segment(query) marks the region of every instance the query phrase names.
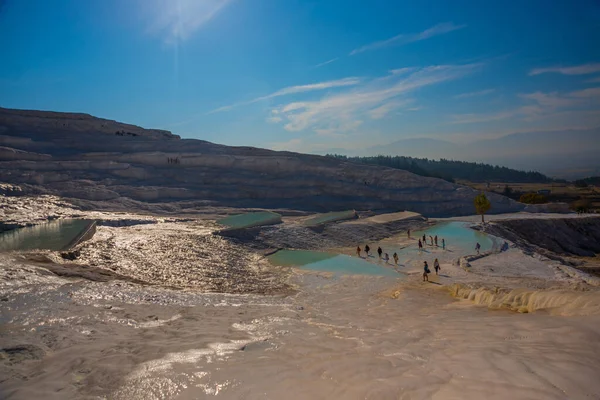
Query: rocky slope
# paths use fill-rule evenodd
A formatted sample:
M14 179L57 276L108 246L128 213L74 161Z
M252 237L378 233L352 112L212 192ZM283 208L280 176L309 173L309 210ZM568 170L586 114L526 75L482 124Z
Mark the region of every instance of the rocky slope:
M593 217L584 218L546 219L517 219L497 221L488 226L486 230L490 233L506 238L525 248L530 248L539 252L540 248L559 255L593 257L600 253L600 217Z
M20 185L19 194L50 194L80 199L109 201L124 197L149 202L187 200L207 200L219 205L237 207L284 208L313 211L352 210L412 210L428 216L463 215L473 213L474 190L438 179L421 177L401 170L355 164L324 157L246 147L230 147L199 140L183 139L166 131L147 129L81 114L0 109L0 182ZM524 205L495 194L489 194L493 213L521 211Z

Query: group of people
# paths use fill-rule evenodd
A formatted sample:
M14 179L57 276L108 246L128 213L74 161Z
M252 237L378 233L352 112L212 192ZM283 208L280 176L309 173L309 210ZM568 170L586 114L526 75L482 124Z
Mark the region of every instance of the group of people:
M427 236L424 234L422 238L423 239L419 238L418 243L419 251L422 251L424 246L425 245L430 244L428 245L439 247L438 242L438 237L437 235L433 236L429 235L430 243L427 242ZM442 238L441 241L441 246L444 251L446 248L446 243L444 238ZM410 239L410 229L408 232L408 236Z
M384 253L381 247L378 247L377 252L380 260L381 259L382 259L388 263L390 259L388 253ZM395 251L392 257L394 261L394 262L397 266L399 258L396 252ZM365 244L364 253L365 251L367 257L371 255L369 254L371 250L368 244L366 246ZM363 251L360 246L357 246L356 252L357 252L358 257L362 257L361 253Z
M429 235L429 243L427 240L427 236L424 234L418 241L419 253L423 250L424 245L429 245L439 247L437 235L433 236ZM379 246L377 252L379 259L383 259L387 264L390 259L388 253L384 253L383 249ZM426 260L424 262L423 281L429 281L428 275L432 273ZM439 261L437 257L434 261L433 265L436 275L438 275L441 269ZM395 251L392 257L395 265L398 265L399 256ZM367 257L369 257L371 249L367 243L364 248ZM362 257L362 253L363 249L357 245L356 252L359 257ZM441 238L441 246L443 250L446 250L446 243L444 238ZM475 247L477 254L480 254L481 246L478 242ZM508 250L509 245L505 242L503 246L502 251ZM411 237L411 232L408 228L407 233L409 240Z
M428 265L427 261L424 261L423 281L429 281L428 276L431 272ZM439 276L439 272L441 269L440 264L438 259L436 258L434 261L434 266L435 274Z
M168 160L168 164L180 164L180 161L178 157L176 158L170 158L166 159Z

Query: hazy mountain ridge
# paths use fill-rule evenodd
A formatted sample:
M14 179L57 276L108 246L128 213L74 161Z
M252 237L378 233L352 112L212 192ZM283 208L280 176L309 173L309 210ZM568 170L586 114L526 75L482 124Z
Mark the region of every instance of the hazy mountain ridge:
M320 153L334 153L352 156L374 156L378 155L403 156L420 158L447 159L484 163L522 170L534 170L556 178L574 179L597 174L600 169L600 128L585 130L567 130L563 131L516 133L493 139L480 139L462 145L438 139L424 138L402 139L383 146L375 146L355 151L325 151Z

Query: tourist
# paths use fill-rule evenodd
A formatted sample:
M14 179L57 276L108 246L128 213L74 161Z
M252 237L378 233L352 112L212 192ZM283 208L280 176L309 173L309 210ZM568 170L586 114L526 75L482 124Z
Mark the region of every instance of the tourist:
M368 258L369 255L370 249L370 248L367 244L365 247L365 250L364 250Z
M432 236L430 235L429 237L431 242L431 246L435 245L434 244L434 241Z
M442 246L443 250L445 250L446 244L445 243L445 239L442 238Z
M419 250L419 252L420 254L423 248L423 245L421 241L421 239L419 239L418 244Z
M407 231L407 236L410 240L411 236L411 232L409 228Z
M393 258L396 265L398 264L398 260L399 258L396 252L393 254Z
M505 241L502 246L501 251L503 252L508 250L509 248L509 244Z
M428 281L428 274L431 273L428 266L427 261L424 261L424 268L423 277L423 281Z
M380 259L381 259L383 251L380 246L379 248L378 246L377 252Z
M480 254L480 250L481 246L477 241L477 243L475 247L476 250L478 255Z
M438 248L438 238L437 234L434 238L436 248L437 246Z
M434 262L434 267L436 275L438 275L438 273L441 268L440 269L440 264L437 258L436 258Z
M388 253L385 253L384 258L384 259L386 263L386 265L389 261L389 257Z
M357 251L357 256L360 257L361 257L361 247L359 246L357 246L356 253Z
M424 233L423 237L422 242L423 240L423 244L426 244L426 236Z

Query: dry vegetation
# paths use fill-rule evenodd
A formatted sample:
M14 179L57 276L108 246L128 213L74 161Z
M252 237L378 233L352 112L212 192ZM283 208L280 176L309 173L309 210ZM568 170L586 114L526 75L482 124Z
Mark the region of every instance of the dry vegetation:
M550 190L550 194L546 195L548 202L561 202L568 203L573 210L578 202L589 202L589 208L591 212L600 212L600 187L596 186L581 187L577 187L572 183L522 183L496 182L490 183L488 188L486 183L476 183L465 181L459 181L458 183L480 190L492 191L509 197L518 201L523 194L532 193L536 193L541 190ZM506 187L510 188L510 192L506 192Z

